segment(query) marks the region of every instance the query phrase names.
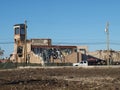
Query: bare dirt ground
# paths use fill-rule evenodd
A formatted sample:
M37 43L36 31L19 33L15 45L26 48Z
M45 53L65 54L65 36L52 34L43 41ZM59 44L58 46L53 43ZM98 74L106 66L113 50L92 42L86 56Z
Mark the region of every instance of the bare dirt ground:
M4 70L6 71L2 70L0 72L0 90L120 90L120 68L91 68L69 67L65 67L61 68L32 68L22 69Z

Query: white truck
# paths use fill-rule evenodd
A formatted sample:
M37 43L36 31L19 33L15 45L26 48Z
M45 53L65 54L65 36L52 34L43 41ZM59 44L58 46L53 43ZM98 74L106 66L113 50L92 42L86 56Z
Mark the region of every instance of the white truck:
M86 61L82 61L78 63L73 63L73 66L88 66L88 62Z

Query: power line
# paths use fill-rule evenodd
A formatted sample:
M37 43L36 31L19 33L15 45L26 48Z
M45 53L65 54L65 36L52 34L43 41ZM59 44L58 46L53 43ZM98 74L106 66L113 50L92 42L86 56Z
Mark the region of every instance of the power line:
M14 42L0 42L0 44L14 44Z
M107 43L105 42L80 42L82 43L76 42L78 43L74 42L53 42L53 44L62 45L103 45ZM0 44L14 44L14 42L0 42ZM120 45L120 43L116 42L110 42L110 45Z
M59 44L63 45L61 44L66 45L103 45L107 43L105 42L85 42L77 43L71 42L73 43L69 42L54 42L54 44ZM111 41L110 45L120 45L120 43L112 42Z

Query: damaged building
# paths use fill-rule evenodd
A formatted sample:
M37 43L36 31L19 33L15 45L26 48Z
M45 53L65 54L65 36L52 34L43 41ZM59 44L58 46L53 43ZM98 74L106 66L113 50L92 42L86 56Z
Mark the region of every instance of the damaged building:
M74 63L79 62L83 60L86 60L93 63L94 61L96 64L96 59L98 64L99 62L99 64L104 61L106 62L107 60L107 50L98 50L93 52L89 52L87 46L64 45L56 45L52 44L52 39L46 38L40 39L42 38L35 38L28 40L27 37L27 25L25 24L18 24L14 25L14 51L11 56L10 59L12 62L23 63L35 63L39 64L50 63ZM109 50L109 57L110 63L115 62L117 62L118 63L120 59L120 51Z
M36 63L40 64L49 63L73 63L78 62L82 60L83 54L87 54L85 53L89 51L88 50L87 46L81 47L83 46L76 46L60 45L54 45L52 44L52 40L47 38L42 39L40 38L27 40L27 25L25 24L17 24L15 25L14 26L14 51L10 59L12 62L23 63Z

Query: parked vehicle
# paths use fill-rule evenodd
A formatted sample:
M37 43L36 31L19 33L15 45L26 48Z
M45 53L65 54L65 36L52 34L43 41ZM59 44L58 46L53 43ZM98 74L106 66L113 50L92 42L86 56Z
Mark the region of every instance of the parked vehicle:
M73 66L88 66L88 62L86 61L82 61L78 63L73 63Z

